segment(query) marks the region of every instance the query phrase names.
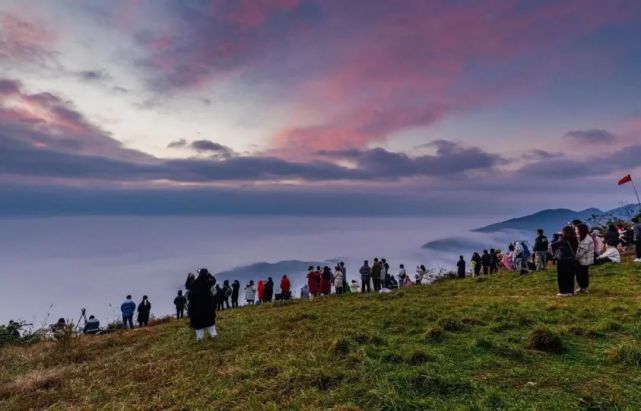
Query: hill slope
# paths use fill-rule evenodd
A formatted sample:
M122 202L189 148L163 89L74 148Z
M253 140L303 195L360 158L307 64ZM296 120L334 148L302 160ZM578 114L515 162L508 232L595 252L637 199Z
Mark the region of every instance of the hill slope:
M599 267L592 272L592 293L567 299L556 298L556 280L553 271L523 276L505 273L486 278L443 281L428 287L416 287L385 295L352 295L225 311L219 315L219 338L198 344L184 322L175 320L145 329L76 340L67 352L52 343L0 349L0 409L47 408L163 409L170 408L203 409L480 409L493 408L514 409L641 408L641 393L638 367L641 362L641 279L638 268L629 263L618 266ZM545 330L553 340L545 346L550 352L527 348L534 329ZM554 337L559 336L561 346L555 345Z
M543 210L533 214L508 220L472 230L472 231L489 233L507 229L516 230L522 230L532 232L539 228L543 228L547 232L557 231L562 226L575 219L585 220L603 214L601 210L594 208L581 211L575 211L567 209L553 209Z

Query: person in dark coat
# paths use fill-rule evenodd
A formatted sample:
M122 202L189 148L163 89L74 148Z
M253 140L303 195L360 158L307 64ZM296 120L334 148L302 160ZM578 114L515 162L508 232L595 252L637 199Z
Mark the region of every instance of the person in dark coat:
M331 291L332 278L333 278L330 268L327 266L325 266L322 271L321 278L320 291L322 295L330 295Z
M174 304L176 308L176 313L177 319L183 318L184 316L184 309L186 305L187 301L186 297L183 294L182 290L178 290L178 293L174 300Z
M490 248L490 270L489 268L490 273L497 273L499 270L499 263L498 258L496 252L496 250L492 248L491 250Z
M466 264L463 256L460 256L460 258L458 262L457 261L457 265L458 273L457 271L458 277L459 278L465 278L465 270Z
M487 250L483 250L483 253L481 257L481 264L483 272L484 276L485 275L489 274L490 260L491 262L490 255Z
M552 243L552 247L556 261L557 273L557 279L559 290L557 296L562 297L572 296L574 293L574 287L576 263L576 252L578 248L578 241L574 230L570 225L563 228L561 237L556 241Z
M615 225L614 224L610 224L607 231L603 234L604 241L607 247L608 246L612 247L616 247L619 245L620 241L620 236L618 231Z
M225 280L223 284L223 302L227 309L231 308L230 307L229 300L232 294L232 290L228 280Z
M150 315L151 305L149 301L147 296L145 295L142 300L138 306L137 310L138 314L137 321L140 327L147 326L149 321Z
M224 293L224 289L218 284L216 285L215 286L215 291L214 298L216 305L216 309L221 311L224 310L224 298L225 300Z
M264 292L263 299L264 297L264 302L271 302L273 298L274 290L274 283L271 277L268 277L268 279L264 287Z
M232 284L231 289L232 287L232 292L231 297L232 301L232 305L233 309L238 307L238 303L239 293L240 284L238 280L235 280Z
M203 340L206 329L211 337L215 337L217 333L215 325L216 315L216 307L214 297L211 290L215 283L214 278L205 267L199 271L198 278L190 273L186 281L185 288L190 292L189 307L191 328L195 329L197 341Z

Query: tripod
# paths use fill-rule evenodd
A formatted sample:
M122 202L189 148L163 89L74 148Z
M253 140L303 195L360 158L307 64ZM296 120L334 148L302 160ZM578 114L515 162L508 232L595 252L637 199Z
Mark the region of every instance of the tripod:
M85 325L87 323L86 310L87 309L83 308L81 310L81 314L76 325L76 329L79 329L79 325L82 320L84 320Z

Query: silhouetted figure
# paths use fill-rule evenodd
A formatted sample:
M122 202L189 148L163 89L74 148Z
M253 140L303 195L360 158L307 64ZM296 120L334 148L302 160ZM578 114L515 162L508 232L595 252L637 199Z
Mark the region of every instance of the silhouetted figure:
M174 304L176 308L176 316L179 320L180 319L184 317L184 309L187 303L187 299L186 298L183 294L182 290L178 290L178 293L174 300Z
M465 278L466 267L466 263L464 257L462 256L460 256L459 260L457 263L457 270L458 278Z
M481 263L483 274L485 275L489 274L490 260L490 256L488 252L488 250L483 250L483 253L481 257Z
M271 277L267 277L269 278L265 284L264 291L264 298L265 302L271 302L273 298L274 289L274 285L273 281Z
M225 300L224 294L224 290L219 284L215 284L215 293L214 297L216 304L216 309L219 310L224 310L224 298Z
M492 247L489 254L490 256L490 264L489 271L492 275L492 273L497 273L499 269L499 263L495 248L494 250Z
M574 293L574 281L576 265L576 252L578 248L578 242L574 228L567 226L562 229L562 235L557 241L552 243L552 247L557 268L557 279L559 290L557 296L561 297L572 296Z
M482 267L482 261L481 257L478 252L474 252L471 259L473 268L473 272L475 277L479 275L481 271Z
M328 266L324 266L321 276L321 281L320 290L322 295L328 295L331 293L332 275L330 268Z
M228 280L225 280L223 284L223 302L225 305L228 310L230 307L229 300L232 294L232 290Z
M240 284L238 280L234 280L231 287L232 289L231 299L232 301L232 308L236 308L240 305L238 304L239 294Z
M367 260L365 260L363 265L360 269L359 272L361 276L361 292L363 293L370 292L371 290L370 283L371 273L371 269ZM352 287L352 292L354 289L354 287Z
M138 314L137 321L140 327L147 326L149 321L150 315L151 305L149 301L147 296L145 295L142 300L138 306Z

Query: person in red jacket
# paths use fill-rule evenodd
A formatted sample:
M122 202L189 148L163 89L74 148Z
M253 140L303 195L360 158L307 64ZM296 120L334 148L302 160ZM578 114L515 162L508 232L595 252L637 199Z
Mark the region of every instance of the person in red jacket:
M321 276L320 291L322 295L330 295L331 291L331 286L333 277L329 267L327 266L326 265L323 269Z
M258 283L257 288L258 297L258 301L262 303L263 302L264 290L264 283L261 279Z
M291 286L290 280L288 279L287 275L283 275L280 285L281 289L282 297L284 300L288 300L291 296L290 292Z
M310 300L319 295L320 289L320 271L315 270L311 265L308 270L308 274L307 275Z

